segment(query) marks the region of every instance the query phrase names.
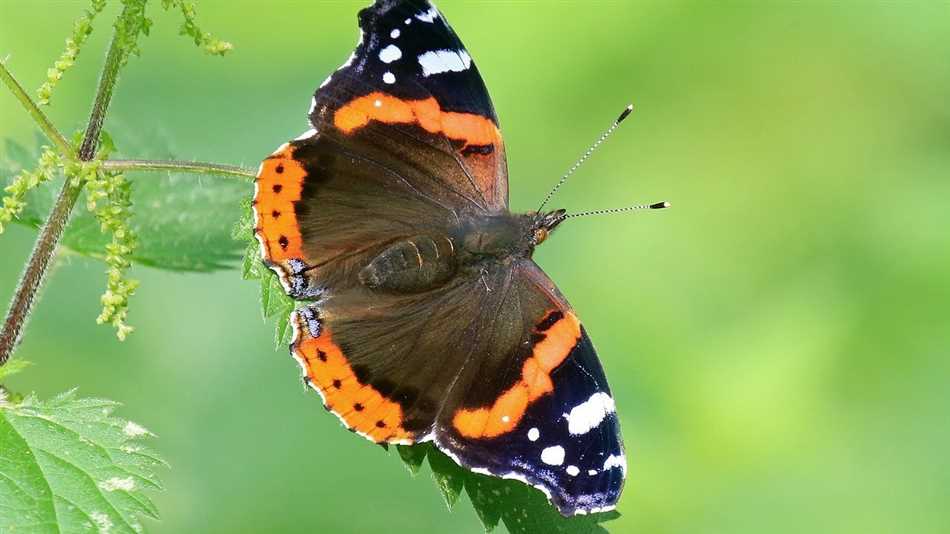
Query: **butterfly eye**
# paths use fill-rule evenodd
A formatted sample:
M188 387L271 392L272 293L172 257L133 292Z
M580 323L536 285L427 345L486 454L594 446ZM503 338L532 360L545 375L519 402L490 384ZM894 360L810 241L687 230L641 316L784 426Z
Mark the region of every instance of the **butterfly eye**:
M549 232L546 228L540 228L535 231L534 240L536 244L540 244L545 241L548 236Z

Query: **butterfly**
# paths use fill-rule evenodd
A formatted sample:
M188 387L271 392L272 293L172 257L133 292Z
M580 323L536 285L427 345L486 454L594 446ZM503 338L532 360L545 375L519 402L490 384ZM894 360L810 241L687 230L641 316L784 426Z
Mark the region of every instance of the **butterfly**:
M378 444L429 443L472 472L523 481L541 490L564 516L613 510L622 491L627 467L614 399L588 334L559 289L532 259L532 253L567 216L564 210L512 214L508 208L508 178L504 143L493 105L475 63L440 11L424 0L379 0L358 14L361 38L350 58L315 91L309 111L310 131L281 146L260 164L253 202L256 230L264 262L276 273L289 296L305 303L293 313L292 354L303 370L304 380L348 429Z

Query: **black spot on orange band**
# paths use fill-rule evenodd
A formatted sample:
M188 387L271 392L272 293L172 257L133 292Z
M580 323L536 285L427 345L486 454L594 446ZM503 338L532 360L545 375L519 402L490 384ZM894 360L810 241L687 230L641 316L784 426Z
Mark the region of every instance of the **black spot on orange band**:
M316 337L310 336L305 329L298 326L301 337L294 346L294 354L303 367L311 385L321 392L328 410L339 416L347 428L361 433L375 442L410 443L414 441L413 433L403 426L403 412L401 404L386 397L365 380L360 380L359 376L368 377L368 371L364 368L357 372L362 366L351 366L344 352L333 340L330 330L324 325Z
M264 160L257 178L257 191L253 203L258 222L255 232L264 249L265 259L275 263L289 259L302 257L302 240L293 205L300 200L304 180L307 174L301 163L294 159L294 149L290 144L286 144Z

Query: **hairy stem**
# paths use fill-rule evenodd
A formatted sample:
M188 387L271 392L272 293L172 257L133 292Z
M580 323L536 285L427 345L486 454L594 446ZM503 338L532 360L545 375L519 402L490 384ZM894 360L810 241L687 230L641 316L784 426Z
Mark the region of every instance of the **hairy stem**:
M83 184L67 178L59 196L39 236L13 299L0 336L0 367L7 362L20 338L24 324L31 311L35 296L45 279L50 261L63 234L71 212L77 201ZM112 95L125 52L119 44L116 31L113 36L99 82L96 96L78 156L80 161L89 161L95 156L103 123ZM31 107L25 102L32 103L24 91L26 100L19 98L29 112ZM37 108L37 112L55 133L54 128ZM65 155L70 158L74 157L67 143ZM39 121L36 114L31 111L31 115Z
M0 79L9 89L31 116L39 127L50 141L55 145L64 158L69 158L73 157L72 149L69 144L63 136L54 126L48 118L36 104L32 100L23 88L5 66L3 62L0 62Z
M99 82L96 96L85 133L78 154L80 161L89 161L93 159L99 143L99 139L106 113L111 101L114 89L123 61L123 57L126 53L119 45L117 31L113 36Z
M49 267L49 263L65 228L70 213L78 198L81 188L81 184L74 185L68 178L36 242L29 261L20 280L19 285L12 301L3 329L0 333L0 366L6 363L19 340L25 322L30 313L37 290L41 286Z
M211 163L187 161L139 160L105 160L102 168L107 171L119 172L124 171L168 171L201 174L208 174L232 176L253 179L256 175L255 171L238 166Z

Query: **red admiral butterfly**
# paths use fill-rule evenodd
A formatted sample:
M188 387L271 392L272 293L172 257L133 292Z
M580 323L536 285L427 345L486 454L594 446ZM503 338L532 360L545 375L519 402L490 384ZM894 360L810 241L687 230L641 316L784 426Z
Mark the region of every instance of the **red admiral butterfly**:
M346 427L374 442L404 444L431 442L459 464L476 472L520 480L538 487L565 516L613 509L623 486L626 464L614 402L590 339L565 298L531 258L533 251L567 216L564 210L521 214L509 213L505 150L492 102L470 55L437 9L425 0L380 0L359 13L361 40L349 60L325 80L316 92L308 115L313 129L278 149L260 165L254 202L256 233L264 259L292 298L311 302L294 312L292 353L302 367L305 380Z

